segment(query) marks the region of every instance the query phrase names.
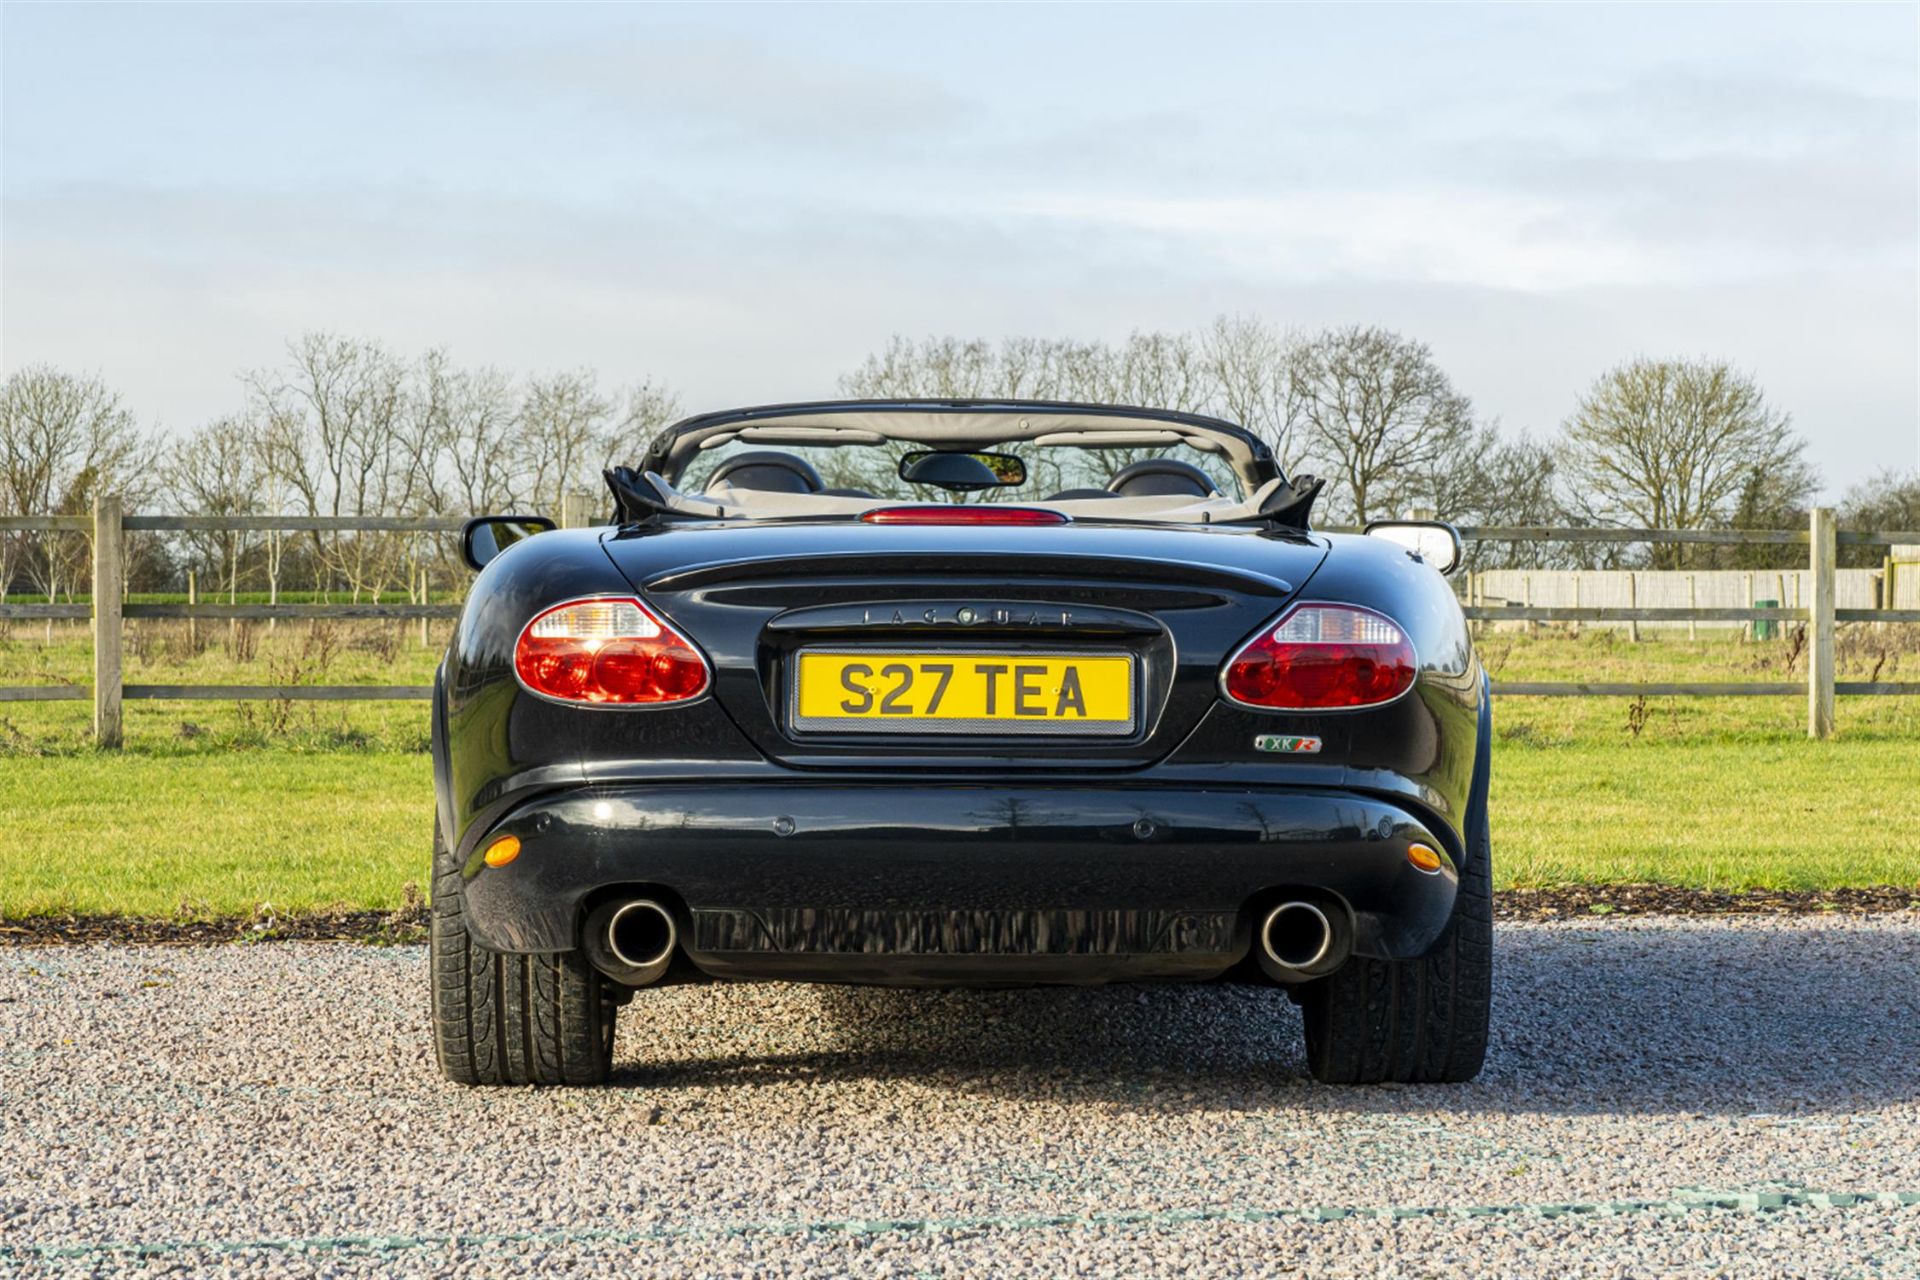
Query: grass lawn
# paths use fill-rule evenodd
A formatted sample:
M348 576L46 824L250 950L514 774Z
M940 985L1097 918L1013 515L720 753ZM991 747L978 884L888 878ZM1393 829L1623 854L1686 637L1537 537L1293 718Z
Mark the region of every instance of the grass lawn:
M0 809L8 836L0 845L0 916L73 913L205 917L249 914L269 903L275 911L298 912L333 906L386 909L400 905L405 884L425 885L431 833L430 765L426 754L350 751L319 753L264 750L168 756L92 755L0 758Z
M213 703L128 705L128 750L110 757L86 746L86 704L11 704L0 709L0 916L112 913L199 917L340 907L387 909L400 904L406 884L424 884L431 808L424 704L305 705L281 709ZM1497 703L1493 813L1497 879L1504 885L1653 882L1726 889L1920 885L1920 698L1842 698L1839 739L1821 745L1804 740L1805 699L1502 699ZM1481 650L1503 679L1780 680L1797 676L1790 646L1741 644L1730 638L1631 645L1610 632L1582 636L1486 637ZM327 679L410 683L430 679L432 652L345 632L320 660L293 628L266 641L252 663L321 667ZM154 643L149 680L187 670L206 683L262 681L214 645L191 652ZM84 653L16 634L0 646L0 685L33 670L68 676L84 670ZM1863 629L1843 651L1843 677L1881 665L1884 679L1913 678L1914 650L1888 650Z
M0 809L9 832L0 846L0 917L42 914L246 915L266 904L286 913L336 906L385 909L399 905L405 884L424 884L431 801L424 753L277 750L172 755L83 755L0 758ZM1912 741L1658 742L1540 746L1504 741L1496 748L1493 810L1498 878L1503 885L1657 882L1716 888L1826 888L1880 884L1920 885L1920 862L1910 834L1920 828L1920 751Z
M1920 854L1912 837L1920 818L1920 744L1912 740L1789 741L1589 743L1540 748L1504 741L1496 746L1492 806L1496 878L1501 885L1532 887L1573 883L1659 882L1706 888L1820 889L1881 884L1920 885Z

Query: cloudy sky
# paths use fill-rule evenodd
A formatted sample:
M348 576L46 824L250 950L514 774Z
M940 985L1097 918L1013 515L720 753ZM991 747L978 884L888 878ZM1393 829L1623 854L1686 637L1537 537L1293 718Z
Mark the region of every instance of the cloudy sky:
M1920 10L1913 6L1164 8L7 6L0 10L0 362L98 370L159 426L186 427L237 404L236 371L275 362L291 334L327 328L518 370L595 365L609 381L665 380L691 409L818 395L892 333L1106 337L1251 312L1288 326L1381 323L1425 340L1483 413L1511 430L1551 431L1595 373L1632 354L1725 357L1752 371L1806 433L1832 493L1877 468L1920 462Z

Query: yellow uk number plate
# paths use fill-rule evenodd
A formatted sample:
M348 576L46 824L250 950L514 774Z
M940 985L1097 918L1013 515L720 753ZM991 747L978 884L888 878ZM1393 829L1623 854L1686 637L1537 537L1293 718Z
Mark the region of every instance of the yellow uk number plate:
M792 725L802 731L864 733L951 733L1127 736L1134 730L1134 663L1131 655L1003 652L907 652L802 650L798 655L791 710Z

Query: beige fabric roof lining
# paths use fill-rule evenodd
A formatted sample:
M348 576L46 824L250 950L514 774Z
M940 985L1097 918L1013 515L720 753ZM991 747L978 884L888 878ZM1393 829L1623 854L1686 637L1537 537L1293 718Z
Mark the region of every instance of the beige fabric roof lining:
M774 520L816 517L854 517L870 509L910 506L943 506L951 504L911 502L820 494L806 494L740 489L722 483L703 493L685 495L656 473L648 472L647 477L666 496L669 506L689 516L708 519ZM1277 478L1266 483L1244 501L1220 497L1193 499L1170 494L1009 504L1054 510L1075 519L1132 521L1153 523L1206 524L1250 519L1258 515L1262 503L1283 482Z

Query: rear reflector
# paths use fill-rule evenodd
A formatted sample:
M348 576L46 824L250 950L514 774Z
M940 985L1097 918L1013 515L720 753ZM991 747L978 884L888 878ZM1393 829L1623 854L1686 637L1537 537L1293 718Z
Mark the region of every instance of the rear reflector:
M879 508L863 512L859 518L862 522L889 525L1008 525L1021 526L1062 525L1070 523L1069 517L1056 511L1038 508L1009 506L932 504L928 505Z
M528 623L515 646L515 669L521 681L533 691L559 700L598 704L655 705L684 701L701 695L710 683L706 661L687 639L669 627L633 597L610 597L574 601L545 610Z
M1258 707L1287 710L1353 709L1390 702L1411 688L1418 670L1414 650L1401 628L1382 614L1353 606L1329 604L1300 604L1288 611L1274 627L1259 634L1228 661L1222 680L1223 691L1235 702Z

